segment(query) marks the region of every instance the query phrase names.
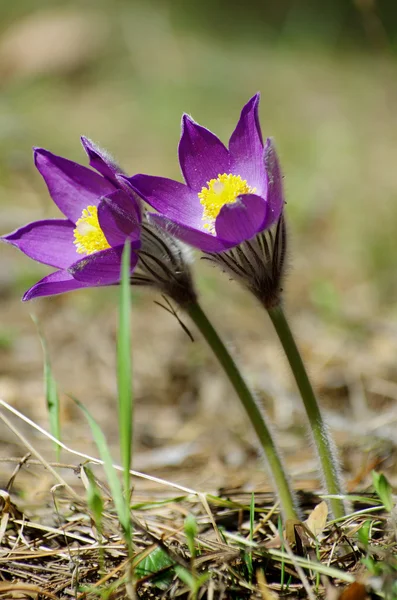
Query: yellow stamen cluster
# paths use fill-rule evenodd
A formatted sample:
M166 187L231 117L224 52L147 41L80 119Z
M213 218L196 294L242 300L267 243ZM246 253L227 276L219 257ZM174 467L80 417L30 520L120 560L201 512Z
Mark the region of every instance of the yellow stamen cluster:
M207 183L207 187L203 187L198 196L203 207L203 220L210 221L203 226L211 232L215 234L214 223L222 207L226 204L235 202L238 196L245 194L255 193L256 189L249 186L246 180L243 180L240 175L226 174L219 174L217 179L212 179Z
M93 253L110 247L99 224L97 212L97 207L91 205L84 209L81 216L76 223L76 227L74 230L75 243L77 253L89 255Z

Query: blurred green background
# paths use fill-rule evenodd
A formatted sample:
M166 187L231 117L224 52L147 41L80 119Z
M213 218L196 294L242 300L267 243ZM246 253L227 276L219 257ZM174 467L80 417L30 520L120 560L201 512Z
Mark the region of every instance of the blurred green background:
M317 371L317 383L343 399L350 394L346 382L352 369L350 359L359 355L363 359L354 368L354 381L371 370L397 380L393 361L396 340L370 337L384 326L390 334L392 320L397 314L397 109L397 5L394 1L358 0L295 0L230 2L226 0L162 1L93 0L89 1L23 0L0 4L0 233L5 233L31 220L58 215L32 162L31 146L41 146L80 162L87 162L78 138L86 134L114 155L128 174L143 172L180 178L176 152L182 112L187 112L227 141L244 103L257 91L261 92L260 116L264 135L274 136L284 171L290 239L289 272L286 288L288 310L294 317L308 359L326 363L336 354L340 362L335 380ZM63 386L88 401L104 396L114 408L114 383L107 388L91 374L92 363L106 364L108 376L114 378L113 347L116 290L92 290L40 301L28 307L18 302L23 291L48 271L11 248L2 246L0 262L0 350L1 356L0 391L6 399L31 405L32 384L41 405L40 347L28 310L39 312L54 356L55 371ZM178 404L183 395L200 385L191 376L200 359L171 318L147 301L148 295L138 291L134 298L144 322L135 346L138 398L158 400L170 396ZM257 307L249 297L212 269L199 264L197 271L203 296L222 332L237 342L242 361L258 385L264 385L258 374L266 363L276 378L279 356L255 353L267 333L259 333ZM161 379L167 369L180 379L180 387L154 390L156 368ZM182 360L171 367L167 359L182 346ZM103 327L91 331L93 316L100 315ZM147 365L159 351L162 357L155 369ZM85 327L95 343L86 348ZM274 418L289 422L279 409ZM106 343L107 356L95 354ZM289 388L283 369L279 379ZM101 342L95 335L109 336Z

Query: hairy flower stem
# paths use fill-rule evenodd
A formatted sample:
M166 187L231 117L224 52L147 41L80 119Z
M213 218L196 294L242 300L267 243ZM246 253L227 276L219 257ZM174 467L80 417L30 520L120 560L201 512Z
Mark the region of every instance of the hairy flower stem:
M326 426L299 351L281 306L280 305L274 308L268 309L268 312L287 357L301 395L310 424L311 430L321 463L325 484L330 495L342 495L342 487L339 478L338 462L335 451ZM330 505L336 519L345 516L345 510L343 500L336 498L330 498Z
M253 395L244 380L232 357L198 303L189 303L184 308L204 337L218 359L240 399L255 430L268 462L277 490L283 514L285 519L298 519L293 494L290 488L289 483L270 431L266 423L265 418Z

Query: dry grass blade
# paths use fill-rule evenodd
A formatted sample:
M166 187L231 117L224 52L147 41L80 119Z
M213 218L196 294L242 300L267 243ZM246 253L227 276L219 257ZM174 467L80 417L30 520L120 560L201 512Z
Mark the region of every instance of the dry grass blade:
M37 457L37 458L43 465L54 477L61 485L65 487L72 496L78 497L75 492L64 480L50 465L30 443L9 420L1 411L0 413L0 417L7 426L22 442L28 449L30 453ZM0 402L3 406L5 405L4 401L0 400Z
M173 576L175 563L181 565L189 572L194 569L198 577L210 572L211 578L202 590L214 598L225 596L233 589L242 599L258 592L266 600L273 600L275 590L285 591L285 585L280 587L280 567L293 579L288 584L288 592L312 599L316 598L307 573L325 575L332 578L335 586L342 582L351 583L355 580L354 574L331 567L333 547L343 542L344 536L335 537L336 530L327 524L318 561L294 555L289 545L284 541L284 550L268 550L265 546L271 535L278 534L274 523L278 518L272 496L256 494L255 512L249 510L247 502L250 494L230 494L209 505L207 498L192 496L161 504L155 500L151 509L149 499L133 512L135 557L128 559L128 549L119 527L113 502L105 495L101 539L97 540L97 535L87 502L81 497L71 513L69 495L62 497L62 487L57 495L57 513L50 507L44 522L37 522L12 511L12 500L5 496L4 511L8 511L7 527L4 532L0 556L0 572L3 577L13 579L15 587L6 581L5 594L11 595L11 590L65 600L71 596L81 600L93 600L103 593L110 598L122 598L127 594L125 572L129 563L135 568L159 549L172 560L168 569L150 572L139 578L137 593L140 597L158 598L184 594L185 585ZM193 561L184 531L185 514L194 514L198 529L195 541L199 556ZM248 581L245 556L248 551L252 554L253 579ZM246 540L247 521L252 515L255 521L249 525L255 539ZM40 461L34 461L40 469L46 468ZM222 542L217 539L216 530L224 537ZM99 556L103 550L104 555L103 568ZM98 480L98 485L105 490L104 483ZM324 582L318 592L324 593ZM158 582L166 587L157 589ZM356 569L357 561L350 568Z
M53 436L34 422L3 400L0 398L0 404L2 406L46 437L59 445L63 449L69 453L92 462L99 465L103 465L103 461L99 459L77 451L71 448ZM163 486L174 488L187 494L197 496L198 492L190 488L156 477L139 472L134 470L130 470L130 474L136 477L144 479ZM123 471L122 467L118 465L113 465L116 470ZM37 451L32 452L37 456Z
M37 595L49 598L53 600L58 600L57 596L37 586L28 584L18 583L13 584L3 583L0 582L0 594L7 593L13 593L18 592Z
M182 566L189 573L212 578L203 584L202 593L215 598L227 597L231 589L243 599L259 594L266 600L272 600L274 591L302 595L310 600L325 592L325 577L331 578L338 594L342 583L353 583L362 553L354 541L361 526L375 512L384 512L384 507L371 505L371 498L360 496L354 497L359 506L366 501L369 508L356 510L338 524L321 522L317 559L313 560L314 542L308 541L311 548L303 548L304 555L285 541L282 550L268 547L269 541L277 532L276 525L279 513L272 494L255 492L255 505L252 511L252 495L238 490L225 490L222 496L199 493L160 479L161 488L150 497L134 490L133 527L134 555L129 559L127 546L120 529L114 504L106 484L95 476L103 495L103 506L100 537L87 500L82 493L79 466L71 464L47 463L1 411L0 417L14 432L32 456L6 460L16 463L10 481L16 491L18 474L26 469L46 471L54 475L57 491L56 500L52 493L54 485L49 481L47 509L33 518L24 513L21 498L18 507L8 491L3 493L0 526L2 541L0 552L0 571L5 586L0 595L9 597L14 593L66 600L72 596L80 600L93 600L103 594L115 599L131 596L133 592L124 576L127 566L138 567L149 558L154 567L143 566L144 572L137 584L137 596L156 598L183 595L186 585L175 576L175 565ZM193 514L197 524L196 547L192 555L184 527L186 514ZM32 421L1 400L0 405L53 442L60 443ZM185 491L185 496L164 499L164 485ZM375 535L386 529L387 514L376 515ZM371 541L368 549L377 560L385 560L377 542ZM169 567L156 569L155 557L162 554L170 559ZM61 444L71 454L101 465L101 460L80 453ZM58 469L68 469L69 477L74 475L76 483L67 486ZM340 549L349 543L353 551L341 554ZM288 582L280 582L280 572L291 578ZM310 512L318 500L314 498L307 507ZM251 565L251 575L247 576L248 561ZM143 476L152 482L157 479Z

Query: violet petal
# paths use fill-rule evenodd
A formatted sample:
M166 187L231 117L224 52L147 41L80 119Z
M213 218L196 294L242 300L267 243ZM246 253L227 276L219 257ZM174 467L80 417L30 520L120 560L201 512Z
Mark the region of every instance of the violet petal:
M74 223L81 217L83 209L90 205L97 206L101 197L111 193L115 190L115 186L98 174L90 169L62 157L55 155L44 149L36 148L34 152L35 164L46 183L51 197L66 217Z
M115 177L116 183L119 189L121 189L131 196L138 207L141 216L140 217L142 220L142 200L141 198L131 184L128 177L122 174L117 174ZM132 179L134 178L129 178Z
M212 179L216 179L220 174L229 173L230 166L229 153L227 149L217 136L207 129L199 125L185 114L182 119L182 132L178 150L180 163L183 175L188 186L197 192L201 191L202 187L206 186L208 181Z
M77 280L93 286L108 285L114 284L120 282L121 260L123 250L123 246L117 246L119 247L106 249L92 254L76 262L68 268L68 272ZM131 252L130 270L132 274L138 259L136 252Z
M22 299L23 301L27 301L37 297L50 296L64 293L87 287L90 285L76 280L65 270L59 270L45 277L35 284L25 293Z
M98 146L91 140L85 136L81 136L81 142L89 158L89 165L117 186L115 175L121 172L121 170L109 154Z
M127 238L134 242L140 239L140 227L141 217L139 208L133 198L121 190L119 190L103 198L102 198L98 206L98 218L99 224L108 242L112 247L124 244Z
M220 238L205 232L171 220L162 215L155 213L149 213L150 220L173 236L184 242L205 252L211 252L218 253L230 248L232 244L226 242Z
M268 138L265 145L264 155L264 159L267 181L267 196L268 212L266 220L266 227L269 227L278 220L283 210L284 204L283 179L280 165L277 153L272 139Z
M215 222L215 229L218 236L230 243L234 246L255 236L258 232L263 230L266 218L267 210L266 202L263 198L253 194L247 194L239 197L236 202L227 204L223 206Z
M193 227L201 227L203 211L198 195L185 185L179 182L166 178L142 174L138 174L128 180L133 189L149 204L160 213L170 219L174 219L186 225Z
M258 114L260 96L257 93L242 109L241 115L236 127L230 138L229 147L231 158L231 166L233 173L240 176L247 181L248 185L255 189L255 193L259 195L264 195L266 188L265 170L263 158L264 153L264 149Z
M64 268L75 262L77 256L76 247L73 243L74 239L73 233L75 226L70 220L52 219L33 222L3 237L3 240L15 246L31 258L39 262L58 268Z

